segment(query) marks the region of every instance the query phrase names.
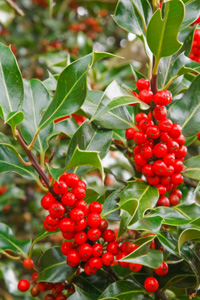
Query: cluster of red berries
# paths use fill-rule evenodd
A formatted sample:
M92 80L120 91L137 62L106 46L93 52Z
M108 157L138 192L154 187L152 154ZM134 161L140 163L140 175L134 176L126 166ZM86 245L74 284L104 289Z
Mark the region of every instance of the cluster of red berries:
M200 30L196 29L194 35L194 40L193 40L191 52L189 57L193 60L199 63L200 63Z
M67 298L68 297L64 295L63 292L66 288L66 286L65 282L54 283L46 282L37 282L38 273L36 272L34 273L33 273L31 278L31 282L25 279L20 280L18 284L18 289L23 292L25 292L30 289L30 284L33 283L34 285L31 289L31 293L32 297L36 297L40 295L40 292L44 292L51 291L51 295L50 293L45 296L44 300L66 300ZM72 288L68 289L67 293L75 292L73 286Z
M183 177L181 173L184 167L183 162L184 158L187 153L187 148L184 146L185 142L185 138L182 134L182 130L180 125L172 122L167 116L167 110L165 106L169 104L172 100L172 94L168 91L159 91L154 94L150 89L150 82L146 79L139 79L136 84L139 94L134 93L140 100L154 107L152 114L139 113L135 116L136 128L130 128L126 130L126 136L128 140L133 140L136 145L134 148L133 153L135 168L144 175L148 183L158 188L160 196L157 205L165 206L176 205L178 204L182 194L176 187L183 182ZM165 193L171 191L169 198L165 196Z

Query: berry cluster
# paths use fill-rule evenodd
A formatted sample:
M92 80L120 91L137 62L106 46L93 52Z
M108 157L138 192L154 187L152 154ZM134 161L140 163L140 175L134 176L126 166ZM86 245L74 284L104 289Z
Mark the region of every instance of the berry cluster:
M172 122L167 116L167 110L165 106L169 104L172 100L172 95L168 90L156 92L154 95L150 89L150 82L146 79L138 79L136 86L139 91L139 95L134 92L139 99L153 107L152 111L148 115L144 113L139 113L135 116L136 128L130 128L126 130L126 139L134 141L135 145L133 152L134 161L136 170L140 172L145 176L148 183L158 188L160 197L157 203L158 206L164 206L177 205L182 195L181 191L175 188L184 181L181 173L184 167L183 162L185 156L187 152L187 148L184 146L185 142L185 138L182 134L182 130L180 125ZM166 192L170 192L169 198L165 196Z
M194 35L194 40L193 40L191 52L189 57L193 60L200 63L200 30L196 29Z
M66 288L66 286L65 282L54 283L46 282L38 282L37 284L37 279L38 273L36 272L32 274L31 281L34 285L31 289L31 293L32 297L36 297L40 295L41 292L47 292L51 291L51 295L49 292L45 297L44 300L66 300L67 298L68 297L64 295L63 292ZM30 282L27 280L23 279L19 281L18 285L18 289L23 292L26 292L30 287ZM74 288L70 288L72 289L68 289L67 293L69 293L74 292Z

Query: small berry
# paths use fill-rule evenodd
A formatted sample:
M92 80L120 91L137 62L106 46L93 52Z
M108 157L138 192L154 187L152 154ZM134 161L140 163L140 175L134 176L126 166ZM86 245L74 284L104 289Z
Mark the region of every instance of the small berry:
M151 177L154 175L153 166L151 164L147 164L143 167L142 172L145 177Z
M25 260L24 258L23 264L24 268L29 269L29 270L33 269L34 265L34 263L32 259L28 258L26 258Z
M159 126L153 125L151 126L149 126L146 132L147 136L152 139L157 139L160 135L160 131L158 127Z
M65 208L64 207L61 203L57 202L53 203L49 208L49 212L53 219L54 218L62 218L65 212Z
M140 271L142 269L143 265L134 263L129 263L129 269L133 272L135 273Z
M96 272L96 270L91 268L89 264L89 262L87 262L84 267L84 271L87 275L91 276L95 274Z
M91 212L91 214L90 212L87 218L87 222L90 227L99 227L101 224L101 218L99 214L95 212Z
M69 266L74 267L78 265L80 261L80 257L77 250L73 249L69 251L67 257L67 262Z
M66 193L68 188L67 184L63 181L59 180L61 181L55 181L54 185L53 186L53 191L57 194L62 194Z
M134 136L134 140L136 144L143 144L147 141L147 137L145 133L141 131L136 131L138 132L135 132Z
M144 90L140 91L140 92L138 96L139 99L145 103L148 104L153 100L153 92L149 90Z
M129 266L129 263L121 261L120 262L121 259L127 256L128 255L124 252L122 252L116 256L116 258L118 262L121 267L126 268Z
M27 280L23 279L19 281L18 285L18 289L22 292L27 292L25 291L29 290L30 286L30 282Z
M76 233L74 237L74 242L79 245L80 245L84 244L87 240L87 234L83 231Z
M183 177L180 173L176 173L171 177L171 181L174 185L178 185L182 183L183 181Z
M159 284L157 280L153 277L149 277L145 280L144 285L145 289L149 292L154 292L158 290L159 286Z
M164 206L169 207L170 203L169 199L168 198L164 196L160 196L158 202L157 201L157 206Z
M55 226L59 224L59 220L57 217L56 219L54 218L50 215L48 215L45 220L46 220L46 223L50 226Z
M144 119L148 119L148 116L144 113L138 113L137 115L136 113L135 120L137 124L141 124L139 123Z
M81 209L75 208L71 210L70 213L70 218L73 220L71 221L78 222L82 219L84 218L84 213Z
M134 159L135 163L136 164L141 167L145 166L147 163L147 159L140 154L136 154L138 155L135 155Z
M77 232L82 231L86 228L87 224L86 219L84 218L82 219L78 222L75 223L75 231Z
M82 187L78 186L78 187L73 188L71 192L72 192L77 200L81 200L85 197L86 193L86 190Z
M150 84L149 80L145 79L146 78L142 78L140 79L136 82L136 86L139 91L145 90L149 90L150 88Z
M100 238L101 234L101 230L100 232L99 228L92 228L88 230L87 235L88 239L92 241L96 241Z
M33 286L31 289L31 293L32 297L37 297L40 293L40 292L37 285Z
M164 157L167 153L168 150L166 145L162 143L159 143L155 145L153 149L153 152L155 156L159 158Z
M65 219L64 217L61 221L60 220L59 227L62 232L66 232L69 233L73 232L75 228L75 224L74 223L71 219L66 217Z
M133 141L134 137L134 136L137 131L135 128L130 128L126 130L126 138L128 139L132 139Z
M111 266L112 265L114 261L114 257L112 253L106 252L102 255L102 263L107 266Z
M98 244L94 244L92 247L92 255L95 257L100 257L102 255L103 251L103 246L101 244L97 243Z
M48 210L51 205L55 202L56 202L56 200L53 196L52 194L48 193L44 196L43 197L41 201L41 206L46 210Z
M114 242L115 240L115 235L113 230L109 229L108 229L104 231L102 235L103 239L107 242Z
M73 247L72 242L69 242L67 241L63 243L62 242L61 249L62 254L67 256L69 252L72 248Z
M90 257L89 264L89 265L92 269L97 270L101 269L102 265L102 259L97 257L92 257L91 259Z
M175 138L173 139L178 138L179 138L181 134L182 130L181 126L178 124L174 123L172 126L171 131L169 133L170 137Z
M168 272L168 266L166 262L164 261L163 261L160 267L156 269L154 269L155 273L160 276L163 276L167 274Z
M94 212L100 214L102 211L102 207L101 203L100 203L96 201L92 202L91 202L89 206L89 210L90 212Z
M73 188L76 187L79 180L79 177L74 173L70 173L65 176L65 180L64 180L68 186Z
M79 254L81 258L86 259L87 259L92 255L93 251L93 247L90 245L86 243L84 244L82 244L79 249Z
M179 198L178 196L174 194L170 194L169 199L171 207L172 206L174 206L178 204L180 199Z
M154 162L153 165L153 170L155 174L161 176L165 176L167 171L167 167L163 161L162 160L158 160Z
M147 182L151 185L153 186L157 186L158 185L160 181L160 177L156 175L150 177L146 177Z
M62 203L66 206L73 206L75 204L76 200L76 199L73 193L68 192L64 194L61 199Z
M167 119L164 119L160 121L158 126L160 130L160 131L165 132L169 132L171 129L173 124L171 120L166 118Z
M164 91L158 91L154 96L154 101L156 105L160 105L165 106L169 104L172 100L172 95L170 91L166 90Z
M156 106L153 111L153 115L156 120L162 120L166 118L167 114L167 109L163 106Z
M119 253L120 249L119 248L119 244L116 242L110 242L109 244L108 242L107 248L107 252L112 253L110 254L117 255Z

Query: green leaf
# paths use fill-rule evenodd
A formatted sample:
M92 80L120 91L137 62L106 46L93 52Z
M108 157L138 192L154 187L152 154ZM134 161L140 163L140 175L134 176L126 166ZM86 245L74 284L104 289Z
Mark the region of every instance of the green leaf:
M98 295L94 294L93 295L90 291L89 293L84 291L85 290L80 289L79 287L75 285L75 292L67 299L72 300L96 300L98 299Z
M124 233L128 230L127 229L128 226L134 218L139 205L139 204L138 200L134 199L130 199L124 203L120 206L120 223L119 227L118 236L119 237Z
M113 213L119 210L119 208L117 204L119 199L119 197L118 196L121 191L120 188L109 195L106 199L103 205L103 209L101 215L102 218L105 218L110 220L116 220L116 215ZM117 221L118 219L118 214L117 216ZM114 216L114 219L113 218Z
M56 233L58 231L54 232L56 231L52 232L48 232L43 228L34 240L33 243L35 244L45 238L51 235Z
M64 281L68 279L73 275L76 270L76 269L69 266L66 262L66 256L64 256L61 252L60 247L53 247L44 252L40 260L40 264L38 277L38 281L55 282L60 282Z
M9 149L5 146L1 145L3 146L0 146L0 173L8 172L12 172L16 173L20 175L26 179L31 180L38 180L38 176L36 174L35 170L31 167L24 166L19 160L17 156Z
M148 105L141 101L136 97L132 95L128 94L128 93L125 89L121 88L117 82L113 81L107 88L103 94L96 110L91 119L91 121L93 121L98 118L116 108L119 107L129 104L134 103L139 103L142 110L148 109L149 107Z
M43 116L39 126L38 131L45 127L49 124L54 120L65 116L73 113L79 109L83 103L86 95L86 88L87 72L92 61L92 56L90 54L72 63L65 68L59 76L56 90L55 95L51 103Z
M69 137L72 138L72 137L76 131L79 127L75 120L73 118L69 118L69 119L64 120L60 122L58 122L54 125L54 129L52 134L51 137L51 138L60 134L64 134Z
M95 124L104 128L111 129L126 129L133 126L132 118L131 117L126 107L122 106L110 111L104 115L95 120L94 121ZM98 107L99 103L100 102L103 95L103 91L88 91L85 102L81 108L85 113L89 119L90 119L95 112Z
M163 255L162 251L158 250L150 249L149 248L149 243L147 249L149 249L148 252L146 254L142 255L139 254L139 252L140 247L138 248L133 252L121 260L131 263L141 264L143 265L154 269L160 267L163 261ZM137 249L138 251L136 254Z
M186 241L199 240L200 240L200 229L193 228L189 228L182 231L182 232L179 237L178 241L178 245L179 253L181 252L181 247Z
M155 233L159 232L162 225L163 218L159 217L161 216L157 216L149 217L148 216L140 219L136 222L130 226L129 225L128 229L137 230L147 230L153 233Z
M143 288L134 282L130 280L122 280L113 283L108 286L98 299L112 299L110 298L117 299L133 299L141 300L144 299L140 297L139 293L144 292ZM121 294L124 298L119 298Z
M5 1L4 0L0 0L0 22L3 26L7 26L8 25L14 20L15 16L15 12L13 8Z
M191 0L186 3L185 4L185 15L184 20L181 27L181 31L182 31L190 25L197 19L200 14L200 2L195 0ZM183 2L185 2L184 0Z
M184 176L187 177L197 180L200 180L200 155L196 156L195 156L185 161L184 164L186 168L186 172L183 173Z
M178 32L183 20L184 16L184 6L181 0L171 0L164 3L164 17L162 18L160 9L156 10L149 23L147 29L147 41L149 46L151 50L155 56L158 62L160 58L169 56L175 53L179 50L182 45L177 39Z
M27 257L27 254L31 245L31 241L30 239L23 241L18 240L15 236L15 235L11 229L11 228L6 225L2 223L0 223L0 251L3 250L10 250L17 254L21 254L22 256Z
M138 217L143 217L146 210L152 208L156 205L158 198L158 189L142 181L137 180L135 181L130 181L125 189L119 194L120 200L119 205L121 206L126 202L131 199L132 200L137 200L139 204L138 209Z
M117 24L125 30L129 32L131 32L139 36L140 36L146 32L146 28L149 22L152 12L151 6L147 0L139 1L141 0L120 0L117 5L113 18Z
M96 168L100 171L103 180L104 175L104 172L100 157L99 156L99 152L97 151L88 151L80 150L78 146L77 146L72 155L68 163L67 164L67 169L70 169L82 166L90 166ZM76 171L77 170L73 171L76 172Z
M163 248L170 252L171 253L176 256L178 256L178 246L177 248L178 243L177 239L173 239L175 238L170 234L165 232L161 232L157 234L157 237L161 244L162 244Z
M24 79L24 100L23 105L24 119L20 126L21 132L22 135L27 144L30 144L38 128L39 124L41 120L42 114L46 108L50 103L51 99L49 93L45 87L42 82L37 79L33 79L30 82ZM53 124L50 125L43 129L38 135L33 148L39 152L43 153L47 150L48 146L48 139L50 134L51 136L53 129Z
M200 75L196 77L187 91L181 98L180 100L175 101L175 103L171 106L169 110L170 118L175 122L181 125L182 127L182 133L186 136L191 136L199 132L200 122L199 113L200 115Z
M22 78L19 68L17 64L16 59L10 48L0 43L0 88L1 92L0 105L0 116L4 121L4 122L9 124L11 127L15 127L17 124L21 123L24 117L23 113L21 110L24 94Z
M56 78L49 72L48 71L49 77L43 81L43 83L47 90L54 91L56 90L57 82Z

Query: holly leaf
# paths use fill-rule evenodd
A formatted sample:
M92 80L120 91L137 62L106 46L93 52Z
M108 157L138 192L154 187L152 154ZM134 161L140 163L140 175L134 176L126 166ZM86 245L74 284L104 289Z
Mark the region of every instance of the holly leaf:
M171 0L163 3L164 9L164 17L162 18L161 10L159 9L156 10L149 23L147 29L147 40L149 47L155 56L158 62L160 58L169 56L177 52L181 48L182 44L178 41L177 36L181 25L184 18L184 4L179 0Z
M67 299L72 300L97 300L99 295L95 294L89 293L83 290L77 286L75 284L75 292Z
M66 256L64 256L61 252L60 247L53 247L45 251L40 260L40 263L38 277L38 281L53 282L57 283L58 282L62 282L68 279L73 275L77 268L73 268L69 266L66 262Z
M0 88L1 92L0 105L0 117L13 128L17 125L23 121L24 115L21 109L23 101L24 93L22 78L16 59L10 48L0 43Z
M37 79L33 79L30 82L24 79L24 92L25 90L23 106L24 119L20 126L21 132L22 135L27 144L30 144L37 130L42 117L42 114L51 101L50 94L42 83L42 82ZM48 140L53 131L53 124L50 124L42 130L40 132L37 136L37 138L34 144L34 149L41 153L43 153L47 150L48 146Z
M183 173L184 176L190 178L197 180L200 180L200 155L196 156L195 156L185 161L184 164L186 168L186 172Z
M199 116L200 110L200 75L198 75L193 81L190 86L186 93L182 96L180 100L175 101L175 103L170 107L169 111L170 117L173 121L174 122L180 124L182 127L182 133L186 136L191 136L198 133L199 132L200 122Z
M178 241L178 245L179 253L181 253L181 247L186 241L199 240L200 240L200 229L196 228L189 228L184 230L183 230L180 235Z
M155 216L151 217L152 216L149 216L141 218L138 221L128 227L128 229L133 230L147 230L151 232L151 233L155 233L159 232L162 225L163 219L163 218L159 216Z
M22 241L18 240L10 227L9 228L6 224L0 223L0 252L3 250L10 250L16 254L20 254L25 257L26 257L31 245L31 241L30 239Z

